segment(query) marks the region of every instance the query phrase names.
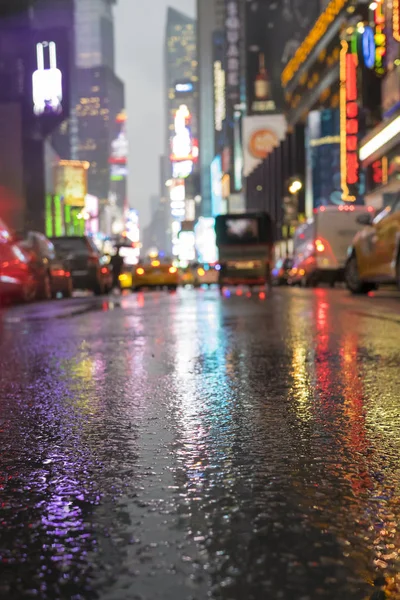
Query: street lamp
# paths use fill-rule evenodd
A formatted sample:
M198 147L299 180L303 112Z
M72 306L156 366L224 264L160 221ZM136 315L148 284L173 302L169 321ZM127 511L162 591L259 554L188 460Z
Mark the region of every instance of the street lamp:
M288 190L291 195L297 195L300 190L301 190L303 186L302 182L298 179L296 177L290 184Z

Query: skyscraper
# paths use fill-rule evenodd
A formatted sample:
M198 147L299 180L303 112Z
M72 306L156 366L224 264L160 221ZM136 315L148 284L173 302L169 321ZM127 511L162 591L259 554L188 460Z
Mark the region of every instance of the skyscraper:
M166 139L167 156L170 154L170 140L174 133L174 122L176 111L182 103L186 104L192 117L191 124L192 135L197 138L198 133L197 110L197 59L196 36L196 21L172 8L168 8L165 44L165 91L167 128ZM183 95L177 90L176 85L183 82L192 84L192 89Z
M116 3L116 0L75 0L75 18L76 56L76 66L79 68L89 68L101 66L107 66L114 71L114 22L112 9L112 5Z
M113 146L121 135L121 125L118 121L118 117L124 110L124 83L115 75L114 64L114 29L113 6L117 0L75 0L75 58L76 62L75 109L73 119L75 125L76 137L73 147L75 154L73 158L90 162L88 174L88 192L99 198L101 208L100 213L104 231L108 233L114 217L121 221L126 202L126 173L119 169L118 174L112 172L110 161ZM111 211L113 218L105 217Z
M202 216L211 216L211 184L210 165L214 158L215 152L214 107L214 54L213 37L215 32L223 30L224 26L225 4L224 0L197 0L197 16L198 20L197 41L199 72L199 138L200 160L200 185L202 200Z

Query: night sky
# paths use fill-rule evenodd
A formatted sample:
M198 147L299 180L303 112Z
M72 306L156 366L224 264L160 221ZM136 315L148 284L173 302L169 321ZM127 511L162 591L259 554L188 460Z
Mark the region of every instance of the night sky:
M165 128L163 85L163 50L167 7L170 6L192 17L195 13L195 0L152 0L146 3L139 0L118 0L115 10L117 73L125 81L126 97L126 105L128 113L130 150L129 197L131 206L139 209L142 226L147 224L150 218L149 196L159 192L159 156L162 152Z

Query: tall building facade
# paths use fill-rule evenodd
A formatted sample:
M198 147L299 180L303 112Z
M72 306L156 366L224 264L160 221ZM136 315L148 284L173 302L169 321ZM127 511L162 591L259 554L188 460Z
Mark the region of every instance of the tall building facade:
M198 176L198 77L196 24L195 20L169 7L167 16L164 57L165 63L165 100L166 122L165 154L169 159L168 187L165 192L170 212L170 223L172 254L179 257L180 236L183 229L189 228L189 237L193 237L193 229L195 217L195 198L199 191Z
M101 66L88 69L78 69L77 88L79 99L76 108L76 113L79 134L78 159L90 162L90 168L88 172L88 189L90 193L96 196L104 203L108 200L110 185L110 160L112 143L118 137L117 118L124 108L124 86L121 80L107 67Z
M202 200L201 205L202 216L211 217L212 191L211 174L210 167L215 155L214 99L214 40L217 32L222 32L224 27L225 5L225 0L197 0L197 39L199 86L198 111L199 117L199 153L200 187Z
M115 74L114 45L114 27L113 6L117 0L75 0L75 53L76 75L74 90L75 96L75 108L70 122L72 146L72 158L89 162L88 179L88 193L99 198L100 214L100 225L104 233L112 233L116 220L122 228L123 214L127 206L127 183L126 160L127 149L123 150L122 145L126 144L125 125L126 117L121 119L125 109L124 84Z
M167 127L166 140L166 153L170 155L171 145L171 139L174 133L174 123L176 111L182 103L186 104L192 116L191 127L193 136L197 138L198 132L197 105L197 87L198 78L197 69L196 26L195 20L172 8L168 8L165 43L165 79L166 123ZM179 92L178 84L193 84L189 87L187 92Z
M106 66L114 71L114 23L112 7L116 2L116 0L75 0L75 12L76 64L78 68L89 68L101 66Z

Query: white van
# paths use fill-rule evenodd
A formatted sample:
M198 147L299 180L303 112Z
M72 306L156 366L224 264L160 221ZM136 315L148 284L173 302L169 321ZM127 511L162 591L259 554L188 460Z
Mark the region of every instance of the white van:
M294 240L293 268L290 273L289 283L293 285L314 286L321 282L329 283L333 286L338 281L343 281L344 269L347 258L347 251L355 235L363 227L356 221L359 214L373 211L372 207L349 205L321 207L314 211L314 218L296 229Z

